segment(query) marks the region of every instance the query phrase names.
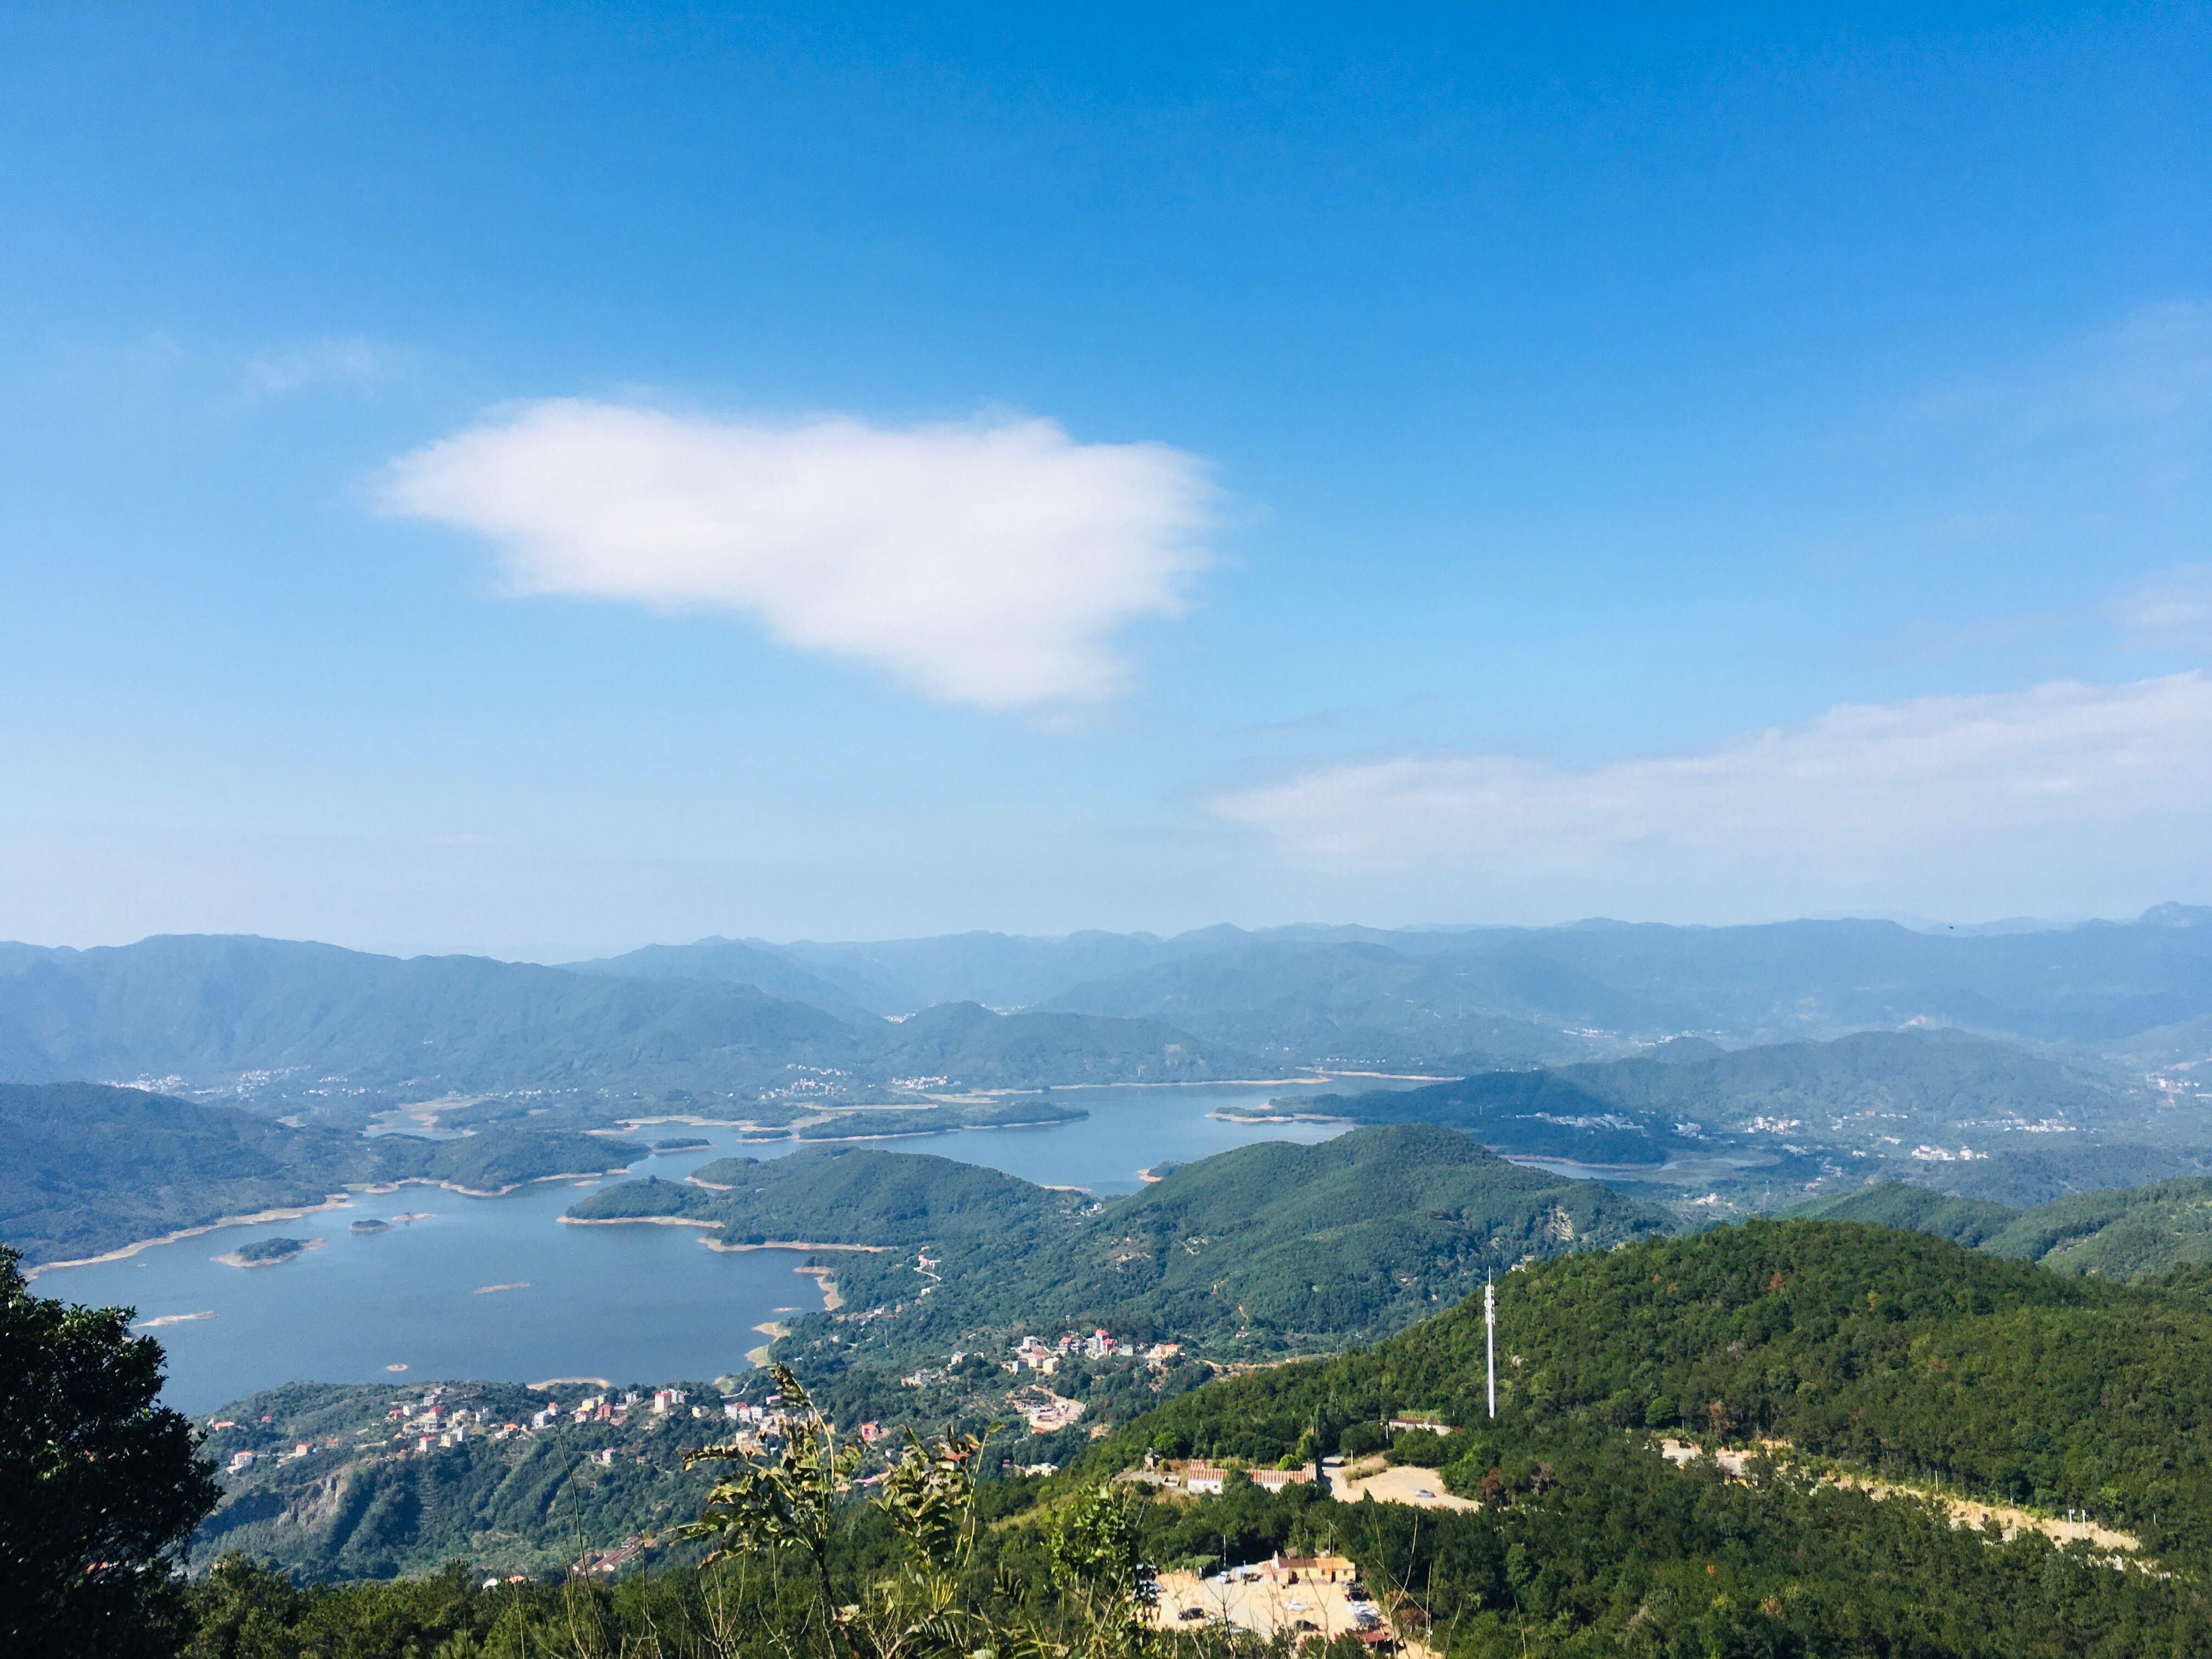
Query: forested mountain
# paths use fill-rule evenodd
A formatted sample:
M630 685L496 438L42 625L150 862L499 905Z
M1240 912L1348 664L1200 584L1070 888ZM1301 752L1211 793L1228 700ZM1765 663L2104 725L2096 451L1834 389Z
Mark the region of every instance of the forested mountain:
M2187 1085L2191 1073L2212 1060L2212 1012L2170 1024L2161 1025L2097 1045L2097 1051L2104 1059L2130 1072L2144 1073L2169 1073L2169 1081L2179 1080Z
M1922 1232L2003 1257L2036 1262L2056 1272L2129 1281L2159 1277L2179 1268L2212 1264L2212 1180L2197 1176L2136 1187L2076 1194L2027 1210L1938 1195L1886 1182L1840 1197L1815 1200L1797 1213L1824 1218L1869 1222Z
M1810 1142L1867 1157L1909 1157L1917 1149L1955 1158L1963 1136L1984 1153L2041 1136L2137 1129L2155 1105L2107 1080L2008 1044L1948 1030L1860 1033L1826 1042L1792 1042L1671 1060L1645 1057L1525 1071L1492 1072L1409 1091L1324 1095L1279 1103L1278 1109L1364 1121L1431 1121L1462 1129L1500 1152L1626 1165L1656 1164L1668 1154L1735 1136L1785 1148Z
M934 1009L901 1023L828 1011L731 981L585 974L473 957L392 958L320 945L246 938L167 937L117 949L37 951L15 946L0 954L0 1079L146 1080L173 1088L218 1088L327 1109L461 1092L508 1092L588 1103L654 1098L672 1090L747 1103L801 1092L827 1098L921 1074L950 1087L1004 1087L1085 1082L1159 1081L1255 1074L1261 1062L1159 1024L1054 1014L995 1015L972 1005Z
M981 934L861 945L714 940L558 969L459 957L398 959L317 945L240 938L167 937L90 951L0 945L0 1078L145 1080L190 1090L234 1088L328 1111L452 1092L637 1101L681 1090L709 1099L759 1101L803 1081L830 1096L920 1076L973 1087L1261 1076L1293 1064L1468 1072L1628 1054L1689 1031L1742 1045L1924 1024L2101 1044L2117 1065L2142 1069L2202 1057L2199 1020L2212 1013L2212 932L2204 912L2166 906L2133 922L1949 937L1868 921L1710 929L1591 923L1541 930L1208 929L1172 939L1093 933L1044 940Z
M765 1161L733 1156L708 1162L682 1183L649 1180L600 1189L567 1212L581 1219L647 1214L685 1215L714 1220L729 1243L754 1243L764 1238L899 1248L1021 1231L1095 1207L1087 1194L1048 1189L994 1170L930 1155L842 1146L812 1149Z
M1813 1200L1783 1212L1793 1218L1851 1222L1918 1232L1970 1248L1979 1247L2024 1212L2002 1204L1940 1193L1924 1187L1890 1180L1877 1182L1853 1191Z
M603 1136L504 1128L445 1141L398 1135L369 1138L318 1127L292 1128L236 1108L201 1104L138 1090L82 1084L0 1085L0 1242L21 1249L30 1264L83 1258L228 1217L319 1204L346 1186L422 1178L485 1192L557 1174L612 1172L647 1156L643 1144Z
M1510 1275L1498 1292L1499 1431L1521 1455L1565 1457L1629 1431L1682 1427L1745 1444L1766 1437L1869 1471L2047 1509L2076 1508L2141 1538L2150 1553L2194 1575L2212 1567L2212 1316L2199 1297L2063 1276L1911 1233L1833 1222L1758 1222L1548 1261ZM1318 1417L1329 1437L1349 1423L1423 1408L1477 1432L1453 1453L1468 1460L1457 1479L1480 1479L1507 1448L1484 1439L1484 1323L1477 1300L1368 1350L1232 1379L1172 1401L1099 1455L1126 1459L1164 1433L1200 1451L1270 1461L1297 1447Z
M1206 1042L1164 1022L1036 1011L1001 1015L972 1002L939 1005L880 1030L884 1053L877 1070L890 1075L940 1075L967 1088L1012 1088L1079 1084L1188 1081L1266 1075L1267 1067L1255 1057L1226 1045Z
M857 1351L890 1364L975 1345L984 1335L1102 1325L1145 1340L1178 1340L1225 1355L1313 1351L1396 1328L1528 1255L1609 1245L1668 1226L1657 1212L1593 1183L1569 1181L1504 1162L1455 1133L1423 1125L1356 1130L1316 1146L1265 1141L1176 1168L1141 1192L1103 1203L931 1156L846 1148L811 1150L773 1160L718 1159L686 1182L636 1182L594 1192L568 1211L580 1219L684 1216L714 1224L727 1244L775 1239L897 1247L890 1254L838 1257L837 1281L854 1313L799 1321L787 1346L795 1355Z

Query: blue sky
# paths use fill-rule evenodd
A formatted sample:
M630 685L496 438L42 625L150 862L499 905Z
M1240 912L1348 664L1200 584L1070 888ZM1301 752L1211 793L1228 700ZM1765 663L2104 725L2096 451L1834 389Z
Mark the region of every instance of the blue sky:
M0 935L76 945L209 929L550 957L713 933L783 938L1331 921L1753 920L1801 914L2092 915L2211 896L2212 22L2193 8L1609 15L957 11L332 8L17 9L0 43Z

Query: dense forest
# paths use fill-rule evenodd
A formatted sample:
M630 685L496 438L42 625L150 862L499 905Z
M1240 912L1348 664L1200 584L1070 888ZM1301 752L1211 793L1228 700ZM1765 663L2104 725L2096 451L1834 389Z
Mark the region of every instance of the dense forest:
M1510 1275L1499 1293L1499 1419L1518 1434L1589 1436L1674 1430L1749 1443L1766 1437L1879 1474L2049 1508L2076 1508L2139 1536L2161 1558L2198 1571L2212 1561L2212 1321L2201 1291L2069 1278L1909 1232L1843 1223L1759 1222L1546 1262ZM1269 1462L1295 1449L1318 1418L1323 1431L1411 1408L1434 1409L1462 1427L1483 1421L1483 1323L1471 1303L1366 1351L1230 1380L1164 1406L1156 1429L1204 1450Z
M1303 1487L1273 1498L1245 1481L1218 1498L1177 1502L1126 1489L1111 1498L1129 1553L1146 1564L1202 1565L1265 1560L1275 1550L1348 1553L1396 1616L1455 1659L1520 1659L1520 1656L1924 1656L1926 1659L2181 1659L2212 1650L2212 1618L2194 1583L2105 1565L2028 1534L2007 1543L1960 1528L1911 1500L1881 1501L1771 1473L1755 1486L1722 1481L1707 1468L1682 1473L1622 1444L1548 1446L1547 1482L1481 1513L1440 1513L1381 1504L1336 1504ZM801 1563L769 1556L744 1572L673 1565L611 1583L480 1584L468 1570L395 1583L306 1586L229 1561L194 1586L189 1659L400 1658L408 1653L787 1656L786 1632L805 1628L807 1602ZM1065 1480L982 1486L973 1552L957 1575L954 1601L1006 1626L1045 1615L1075 1583L1054 1581L1054 1542L1084 1516L1084 1488ZM888 1516L871 1504L841 1510L829 1552L833 1594L865 1606L868 1587L896 1575L900 1550ZM1200 1634L1074 1650L1102 1653L1261 1653L1261 1644L1215 1628Z
M2057 1272L2127 1280L2156 1278L2180 1267L2212 1263L2212 1179L2188 1178L2142 1186L2080 1194L2026 1210L1886 1182L1854 1193L1813 1200L1797 1212L1808 1217L1864 1222L1918 1231L2009 1259L2035 1261Z

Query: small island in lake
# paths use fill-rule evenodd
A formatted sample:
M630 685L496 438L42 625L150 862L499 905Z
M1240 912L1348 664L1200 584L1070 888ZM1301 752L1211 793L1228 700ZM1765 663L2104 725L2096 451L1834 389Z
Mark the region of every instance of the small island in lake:
M392 1223L380 1218L368 1218L354 1221L350 1224L349 1231L356 1234L368 1235L386 1232L392 1230Z
M283 1237L277 1237L256 1241L216 1258L219 1261L240 1267L255 1267L270 1266L290 1261L307 1249L321 1247L325 1241L320 1238L303 1239Z
M665 1153L706 1148L711 1146L711 1141L702 1137L681 1137L657 1139L651 1144L655 1153Z

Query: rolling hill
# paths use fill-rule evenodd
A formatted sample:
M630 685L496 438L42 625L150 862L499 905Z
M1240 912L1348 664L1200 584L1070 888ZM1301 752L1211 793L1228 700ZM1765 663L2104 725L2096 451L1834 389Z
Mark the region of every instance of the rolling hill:
M1985 1148L2020 1142L2031 1135L2097 1133L2139 1123L2148 1102L2112 1082L2003 1042L1948 1030L1861 1033L1824 1042L1791 1042L1674 1060L1644 1057L1524 1071L1492 1072L1408 1091L1310 1097L1278 1108L1361 1121L1425 1121L1462 1129L1500 1152L1620 1165L1650 1164L1722 1136L1747 1137L1780 1146L1814 1142L1873 1157L1906 1157L1928 1142L1948 1152L1968 1136Z
M1746 1443L1765 1437L1859 1468L2006 1501L2080 1510L2140 1536L2152 1553L2194 1572L2212 1565L2212 1316L2198 1298L2060 1274L1909 1232L1834 1222L1757 1222L1547 1261L1510 1275L1498 1292L1499 1418L1493 1431L1485 1413L1483 1313L1475 1298L1372 1348L1217 1383L1172 1401L1100 1449L1101 1463L1128 1459L1164 1433L1204 1453L1271 1461L1295 1447L1318 1418L1329 1438L1351 1424L1420 1407L1467 1428L1468 1480L1501 1459L1586 1456L1621 1435L1680 1429Z
M1864 1222L1908 1229L2006 1258L2035 1262L2057 1273L2129 1281L2153 1279L2212 1262L2212 1178L2195 1177L2069 1195L2025 1211L1930 1193L1887 1182L1840 1197L1816 1200L1796 1212L1818 1218Z
M935 1157L853 1148L805 1150L776 1160L718 1159L685 1182L634 1182L594 1192L568 1212L580 1219L685 1216L714 1225L727 1244L778 1239L896 1247L891 1254L838 1259L836 1274L846 1300L868 1317L801 1320L788 1344L795 1355L836 1345L892 1363L976 1343L980 1334L1106 1325L1146 1340L1176 1340L1224 1353L1261 1354L1334 1346L1399 1328L1527 1256L1608 1246L1669 1225L1655 1210L1593 1183L1569 1181L1507 1163L1448 1129L1399 1125L1355 1131L1314 1146L1264 1141L1178 1167L1141 1192L1103 1203Z

